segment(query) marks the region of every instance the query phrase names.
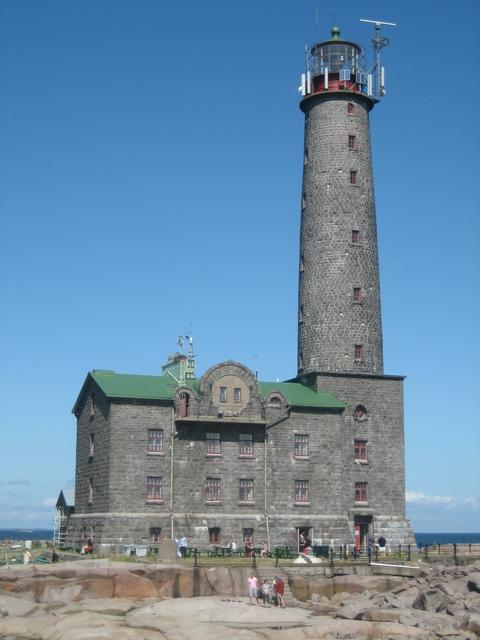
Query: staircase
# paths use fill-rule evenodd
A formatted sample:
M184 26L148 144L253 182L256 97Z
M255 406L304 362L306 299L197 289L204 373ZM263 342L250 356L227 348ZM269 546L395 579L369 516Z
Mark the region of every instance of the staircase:
M289 584L288 577L281 567L273 567L270 566L266 567L257 567L257 576L260 588L264 580L268 580L270 585L270 596L273 595L273 581L277 576L283 579L285 587L284 592L285 606L294 606L297 604L297 600L292 595Z

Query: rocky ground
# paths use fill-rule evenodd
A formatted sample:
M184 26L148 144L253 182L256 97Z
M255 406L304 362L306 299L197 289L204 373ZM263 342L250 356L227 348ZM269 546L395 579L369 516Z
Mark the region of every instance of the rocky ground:
M176 565L168 566L84 561L38 567L30 566L1 569L0 574L0 640L100 640L111 638L118 640L204 640L222 636L240 640L294 640L319 639L398 640L402 638L465 640L477 640L480 636L480 562L463 567L439 565L428 566L415 578L344 575L340 576L304 575L300 570L290 573L290 588L297 600L286 608L248 606L245 591L247 569L220 567L197 570Z

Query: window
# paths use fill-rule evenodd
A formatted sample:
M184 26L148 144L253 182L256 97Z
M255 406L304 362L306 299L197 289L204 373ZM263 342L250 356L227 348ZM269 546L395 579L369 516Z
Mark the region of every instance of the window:
M209 543L212 544L219 544L220 542L220 535L221 529L218 527L212 527L208 529L209 537Z
M227 402L227 387L221 386L219 390L219 401L222 402Z
M304 154L304 165L307 165L308 161L308 147L305 147Z
M359 244L360 240L360 235L359 231L354 229L353 231L352 229L352 244Z
M354 347L354 357L355 361L363 361L363 345L357 343Z
M244 528L243 531L243 542L246 542L250 540L253 541L253 535L254 531L253 528Z
M355 112L355 106L353 103L349 102L347 105L347 112L349 115L353 115Z
M179 417L188 417L189 413L190 405L190 398L189 394L185 392L181 392L178 397L178 403L177 408Z
M309 503L309 480L295 480L295 503Z
M303 322L303 310L304 308L302 303L299 307L299 316L298 320L299 322Z
M354 454L355 460L367 461L367 440L354 440Z
M89 437L89 457L93 458L95 452L94 439L94 435L92 432Z
M239 456L253 456L253 434L239 434Z
M163 499L162 482L162 477L155 477L149 476L151 477L147 477L147 501L160 501Z
M362 405L358 405L355 407L354 414L354 418L359 421L363 421L367 419L368 415L367 413L367 409Z
M301 206L302 210L305 209L306 205L306 196L305 191L303 194L302 192Z
M353 301L356 303L360 303L361 301L361 288L359 287L354 287L353 290Z
M244 502L254 502L254 479L241 479L239 486L239 501Z
M350 170L350 184L352 185L356 185L357 183L357 171L355 170Z
M159 543L161 539L161 528L155 528L150 528L150 538L152 543Z
M163 430L155 429L153 430L148 430L147 451L150 453L156 453L163 452Z
M355 150L356 148L356 136L354 135L348 135L348 148L351 150Z
M88 492L88 503L89 505L93 504L93 492L94 494L93 486L93 482L92 478L89 479Z
M95 397L93 393L90 397L90 418L91 420L94 419L95 415Z
M206 502L219 502L221 498L221 488L220 479L216 478L207 478L206 483Z
M237 403L241 402L241 388L234 388L233 391L233 402Z
M207 432L206 434L207 448L207 452L206 450L207 455L221 455L221 450L220 433Z
M308 435L295 434L294 439L294 453L295 457L308 457Z
M304 262L304 258L303 253L300 258L300 262L299 271L302 272L305 270Z
M355 502L367 502L368 498L368 483L366 482L356 482L355 485Z

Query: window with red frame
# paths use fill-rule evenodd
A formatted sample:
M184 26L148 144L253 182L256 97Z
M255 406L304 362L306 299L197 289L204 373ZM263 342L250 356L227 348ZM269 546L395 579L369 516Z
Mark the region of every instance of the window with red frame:
M159 543L161 539L161 528L150 528L150 534L151 542L154 543Z
M357 184L357 171L355 170L350 170L350 184L355 185Z
M368 483L364 482L356 482L355 485L355 502L367 502L368 500Z
M239 454L242 456L253 456L253 434L239 434Z
M221 448L220 433L206 432L207 451L206 451L207 455L221 455Z
M294 434L294 457L308 457L308 435L298 434Z
M209 543L212 544L219 544L220 542L220 537L221 529L218 527L212 527L208 529L209 537Z
M163 430L157 429L148 429L147 451L150 453L157 453L163 451Z
M241 402L241 388L234 388L233 391L233 402L237 403Z
M347 105L347 113L350 115L354 114L355 110L355 106L353 103L349 102Z
M149 476L147 479L147 500L152 501L161 501L163 497L162 478L160 477L156 477Z
M357 303L361 302L361 288L359 287L354 287L353 290L353 300L356 304Z
M239 483L239 501L244 502L254 502L254 479L241 479Z
M305 503L309 502L309 480L295 480L295 503Z
M357 344L356 344L354 348L354 357L356 361L362 361L363 359L363 345Z
M355 460L367 461L367 441L365 440L355 440L354 446L355 448Z
M221 498L221 484L220 479L216 478L207 478L206 483L206 502L219 502Z
M359 244L360 240L360 233L359 231L354 229L353 231L352 229L352 244Z
M354 135L348 135L348 148L352 150L355 150L356 148L356 136Z

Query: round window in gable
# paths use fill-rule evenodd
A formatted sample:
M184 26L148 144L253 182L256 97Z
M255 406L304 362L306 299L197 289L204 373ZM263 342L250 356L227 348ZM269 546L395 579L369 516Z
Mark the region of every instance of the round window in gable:
M354 412L354 416L355 420L360 421L364 421L368 419L368 414L366 408L362 405L357 405L355 408Z

